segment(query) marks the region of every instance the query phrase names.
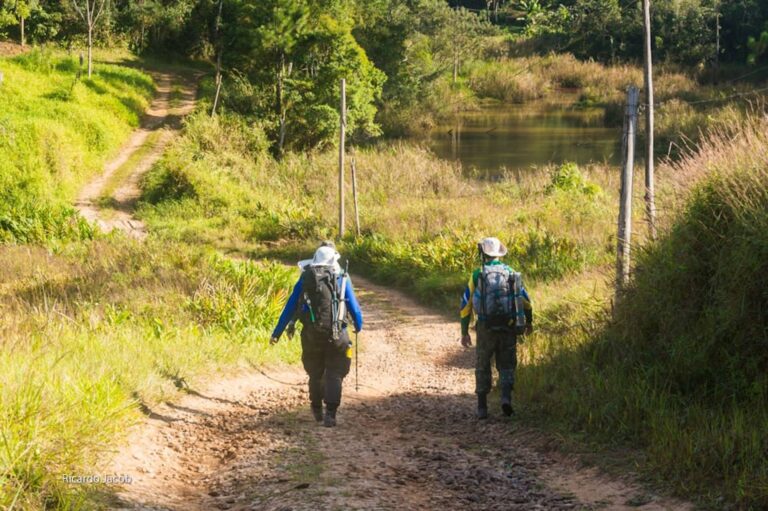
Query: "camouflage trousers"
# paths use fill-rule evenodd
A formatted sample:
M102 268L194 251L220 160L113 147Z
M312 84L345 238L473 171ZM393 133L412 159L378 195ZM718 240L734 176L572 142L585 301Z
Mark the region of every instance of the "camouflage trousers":
M491 360L495 357L495 364L499 375L502 394L511 392L513 388L517 363L517 344L515 332L508 330L496 331L486 328L482 321L478 321L477 325L476 362L476 394L481 395L489 393L492 387L492 377Z

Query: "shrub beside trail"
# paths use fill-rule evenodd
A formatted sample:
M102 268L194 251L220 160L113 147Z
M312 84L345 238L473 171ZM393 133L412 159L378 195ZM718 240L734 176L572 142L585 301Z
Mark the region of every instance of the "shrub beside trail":
M587 298L568 307L551 307L545 311L545 332L536 339L520 377L522 393L530 408L575 428L614 441L643 445L652 476L670 483L681 492L694 492L715 499L722 497L746 509L764 509L768 504L768 337L768 163L766 156L768 122L762 118L752 120L735 135L712 134L697 152L670 169L672 178L698 182L660 240L639 252L632 282L616 305L613 319L606 318L602 308L592 306Z

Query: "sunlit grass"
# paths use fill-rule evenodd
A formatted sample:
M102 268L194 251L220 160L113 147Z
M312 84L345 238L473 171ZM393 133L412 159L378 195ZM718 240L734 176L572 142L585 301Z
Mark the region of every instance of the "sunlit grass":
M55 237L80 236L85 229L78 226L69 205L82 185L102 168L105 161L116 152L138 122L154 91L154 86L150 77L136 70L111 65L97 64L92 78L77 77L79 65L76 59L38 50L21 56L0 59L0 67L5 77L0 90L0 99L3 109L0 119L0 240L39 241Z
M13 502L22 509L72 509L87 489L63 484L60 477L93 469L98 459L121 439L127 426L141 418L140 409L174 396L180 387L195 386L202 376L243 364L292 363L299 359L299 343L285 343L269 348L268 335L295 275L280 265L230 261L207 251L176 245L136 242L114 237L108 240L71 244L56 255L37 247L0 247L4 264L0 272L0 307L4 320L0 329L3 348L0 352L0 507L6 508Z

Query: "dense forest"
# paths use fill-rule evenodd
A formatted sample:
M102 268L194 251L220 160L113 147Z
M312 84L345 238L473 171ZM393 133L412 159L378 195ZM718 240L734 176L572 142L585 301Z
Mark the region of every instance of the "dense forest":
M445 103L464 74L464 62L506 55L564 52L605 63L638 62L642 55L642 22L640 2L621 3L617 0L589 0L554 2L546 0L445 2L441 0L380 0L370 1L296 0L277 2L220 1L80 0L69 2L38 0L4 0L0 12L0 27L6 35L33 44L57 43L66 47L85 42L89 20L80 3L97 13L92 23L94 44L102 46L126 45L136 53L172 54L218 63L228 83L223 92L226 108L264 121L276 154L286 148L322 147L333 140L338 78L348 78L348 134L360 141L386 132L399 133L417 110ZM655 61L680 64L693 69L718 69L722 65L760 65L768 52L768 6L757 0L722 2L718 0L653 1L652 26Z

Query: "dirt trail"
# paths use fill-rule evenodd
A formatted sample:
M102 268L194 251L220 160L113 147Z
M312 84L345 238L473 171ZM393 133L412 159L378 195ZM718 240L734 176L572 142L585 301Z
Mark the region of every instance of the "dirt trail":
M140 195L139 183L141 178L162 155L165 148L176 133L180 130L182 118L194 109L197 91L195 80L171 73L151 72L157 84L157 94L149 108L142 117L140 128L136 130L118 154L105 165L104 172L82 189L75 203L76 208L81 216L107 233L115 228L124 231L129 235L141 239L146 236L146 229L143 223L133 217L135 204ZM103 197L113 179L121 177L125 170L128 174L109 197ZM175 88L179 97L171 98Z
M338 428L328 429L317 425L309 415L304 373L295 368L267 374L252 371L222 379L198 392L190 391L180 402L161 405L134 432L111 466L112 472L131 475L134 483L123 486L112 509L193 510L225 509L236 510L456 510L608 509L687 510L692 506L651 495L632 482L605 478L596 471L534 448L536 435L496 412L486 423L474 420L472 351L459 347L457 324L424 309L401 294L356 278L356 287L366 315L366 329L361 344L359 393L354 388L354 368L346 381Z

